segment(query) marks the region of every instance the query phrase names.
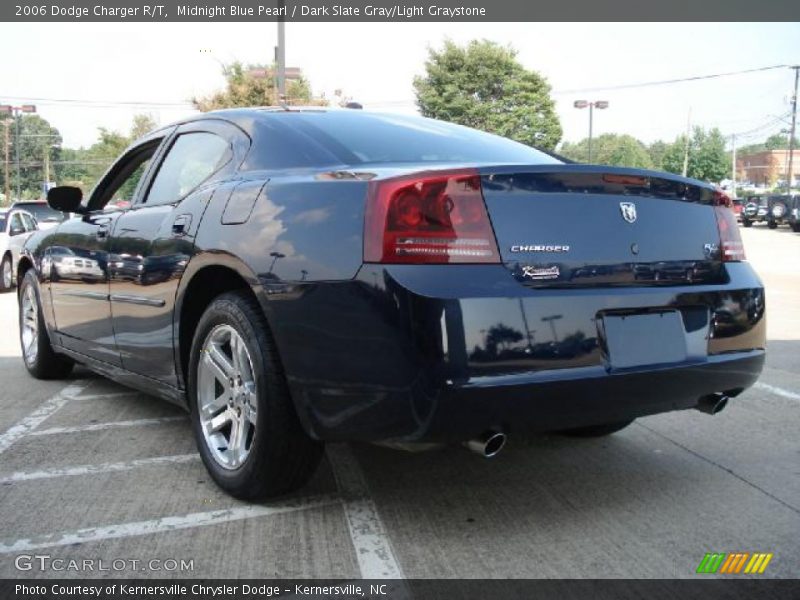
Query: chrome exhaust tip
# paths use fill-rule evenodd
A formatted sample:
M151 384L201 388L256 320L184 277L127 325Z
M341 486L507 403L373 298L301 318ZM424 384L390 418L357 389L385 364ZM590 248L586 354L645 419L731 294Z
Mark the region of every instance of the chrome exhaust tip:
M701 397L698 402L695 408L704 413L712 415L719 413L726 407L729 399L729 396L723 393L716 393L707 396Z
M465 447L477 454L485 458L490 458L495 456L504 448L506 441L506 436L503 432L490 431L476 439L470 440L464 443Z

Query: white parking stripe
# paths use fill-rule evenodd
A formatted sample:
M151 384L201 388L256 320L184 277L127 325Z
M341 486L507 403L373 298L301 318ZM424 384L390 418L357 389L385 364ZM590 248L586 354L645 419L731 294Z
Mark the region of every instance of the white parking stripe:
M753 386L779 396L796 401L800 401L800 394L775 386L761 382L758 382Z
M198 453L190 454L154 457L115 463L105 463L94 465L85 465L57 468L28 472L16 472L4 477L0 477L0 485L25 481L63 477L133 470L140 467L155 466L166 464L177 464L190 462L201 459Z
M145 395L140 392L133 390L130 391L105 393L86 395L77 395L69 399L72 400L89 400L108 399L112 399L135 396L138 395Z
M361 573L362 579L399 579L404 577L391 546L385 526L381 520L375 502L368 496L368 486L362 470L349 447L344 444L328 444L327 449L328 456L341 495L352 541Z
M61 408L75 396L88 387L91 382L79 380L67 386L54 396L44 402L32 413L2 434L0 434L0 454L10 447L17 440L27 435L49 417Z
M192 513L180 516L163 517L157 519L91 528L81 529L77 531L43 535L12 541L0 541L0 553L20 552L53 547L104 540L132 537L213 525L259 517L277 515L337 504L341 501L333 496L320 496L287 501L283 503L270 506L256 505L237 506L232 508L206 512Z
M35 430L29 433L30 436L40 436L70 433L98 431L110 429L125 428L156 425L175 422L188 421L188 417L184 415L176 416L132 420L97 423L75 426L56 427L45 429Z

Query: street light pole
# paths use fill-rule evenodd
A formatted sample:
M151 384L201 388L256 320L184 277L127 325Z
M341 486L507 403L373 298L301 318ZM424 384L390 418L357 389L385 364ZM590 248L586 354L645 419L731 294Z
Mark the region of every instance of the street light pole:
M580 109L589 107L589 126L588 149L588 162L591 163L593 159L593 111L595 108L600 109L606 109L609 105L609 101L594 101L578 100L574 102L574 107Z

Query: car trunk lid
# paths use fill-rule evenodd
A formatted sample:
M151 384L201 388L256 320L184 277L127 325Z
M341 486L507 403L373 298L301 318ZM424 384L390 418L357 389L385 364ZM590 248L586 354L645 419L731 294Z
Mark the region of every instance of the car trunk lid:
M609 167L577 165L481 168L481 187L497 240L502 261L522 284L533 287L695 285L721 282L725 279L720 250L720 236L714 207L719 201L714 188L695 181L663 173Z

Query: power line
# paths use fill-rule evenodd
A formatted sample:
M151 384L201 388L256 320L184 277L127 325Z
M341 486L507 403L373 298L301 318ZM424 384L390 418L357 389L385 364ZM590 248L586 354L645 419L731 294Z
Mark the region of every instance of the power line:
M647 87L719 78L756 72L760 72L788 67L788 65L782 64L750 69L720 73L711 74L664 80L635 83L622 84L611 86L553 91L553 94L589 93L591 92L606 91Z

